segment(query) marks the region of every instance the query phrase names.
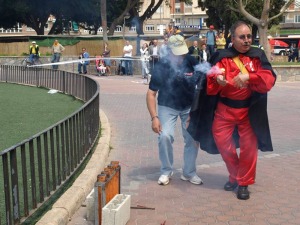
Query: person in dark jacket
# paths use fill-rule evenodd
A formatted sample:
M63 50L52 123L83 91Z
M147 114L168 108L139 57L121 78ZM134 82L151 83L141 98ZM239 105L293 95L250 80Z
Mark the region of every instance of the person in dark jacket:
M267 93L273 86L276 80L276 76L265 54L261 49L251 47L252 38L250 26L242 21L238 21L232 26L231 30L233 47L215 53L210 60L213 66L206 77L202 77L197 86L197 92L192 105L188 130L195 140L200 141L200 148L210 153L215 154L220 153L226 165L229 175L229 180L224 186L225 191L233 191L238 185L237 198L244 200L249 199L250 195L247 187L255 182L256 168L258 148L263 151L273 151L267 113ZM236 148L240 148L239 154L237 154Z
M208 49L207 48L206 44L204 43L202 43L199 53L200 57L200 62L206 62L210 60L211 56L211 55Z
M200 50L198 46L198 41L194 41L192 47L191 45L188 49L188 54L189 54L196 58L199 63L200 59Z

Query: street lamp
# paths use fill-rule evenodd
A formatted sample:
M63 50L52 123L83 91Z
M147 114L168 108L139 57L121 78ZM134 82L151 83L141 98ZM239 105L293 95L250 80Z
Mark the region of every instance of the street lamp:
M130 18L130 14L128 13L127 12L124 16L123 21L123 38L125 41L125 20L129 18Z

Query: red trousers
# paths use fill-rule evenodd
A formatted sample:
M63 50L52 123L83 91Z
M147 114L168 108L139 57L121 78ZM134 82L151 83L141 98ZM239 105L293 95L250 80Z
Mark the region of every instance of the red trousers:
M248 108L240 108L238 109L227 106L219 102L215 114L212 130L215 142L220 153L225 163L229 173L229 181L232 183L237 182L240 186L244 186L252 184L255 182L256 168L258 150L257 147L257 138L251 126L248 116ZM239 141L240 151L238 155L236 147L233 137L233 131L237 126L239 137Z

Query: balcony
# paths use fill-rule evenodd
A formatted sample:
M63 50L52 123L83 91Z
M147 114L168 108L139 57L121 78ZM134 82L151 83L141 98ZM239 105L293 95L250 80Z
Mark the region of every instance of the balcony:
M283 29L299 29L300 27L300 23L291 22L288 22L284 23L280 23L280 28Z

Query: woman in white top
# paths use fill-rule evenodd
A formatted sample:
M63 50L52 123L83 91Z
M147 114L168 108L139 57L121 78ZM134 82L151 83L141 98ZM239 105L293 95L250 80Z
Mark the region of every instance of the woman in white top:
M142 78L147 78L147 76L149 73L149 57L148 44L146 43L144 43L140 49L142 64Z

